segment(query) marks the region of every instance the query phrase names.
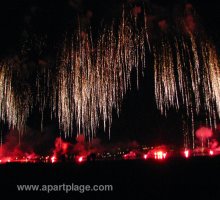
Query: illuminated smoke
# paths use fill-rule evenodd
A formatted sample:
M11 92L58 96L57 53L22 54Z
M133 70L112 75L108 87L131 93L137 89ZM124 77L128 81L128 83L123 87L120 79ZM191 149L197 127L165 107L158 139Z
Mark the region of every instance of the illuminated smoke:
M51 157L57 158L55 159L62 157L60 156L65 156L71 153L72 153L73 149L73 145L70 143L63 141L62 138L58 137L58 139L57 137L54 143L53 156Z
M201 148L205 148L203 147L207 146L206 141L207 143L207 139L212 137L213 134L212 129L206 127L203 127L199 128L196 132L196 136L201 142Z
M19 138L20 140L18 132L11 129L10 133L6 136L5 141L0 148L0 159L2 163L11 162L27 162L38 157L38 155L34 152L33 141L29 142L21 142L20 143Z
M93 139L90 143L86 142L85 137L84 135L78 135L76 138L76 142L74 143L64 141L61 137L57 137L54 143L54 146L52 158L55 161L60 161L58 160L65 159L66 161L70 161L73 162L75 158L77 162L78 159L83 159L79 157L82 157L86 160L89 155L93 153L101 152L102 148L97 139Z
M199 138L208 138L212 137L213 133L211 129L206 127L203 127L199 128L196 132L196 136Z

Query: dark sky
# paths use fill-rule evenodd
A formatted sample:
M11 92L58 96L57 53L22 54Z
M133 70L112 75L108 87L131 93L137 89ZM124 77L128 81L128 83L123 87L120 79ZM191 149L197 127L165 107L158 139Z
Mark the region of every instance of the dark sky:
M2 0L0 3L0 57L5 57L15 55L20 49L25 38L34 36L39 37L46 37L47 51L52 57L56 55L55 51L59 46L63 36L68 29L74 22L77 13L81 18L85 17L88 10L92 11L91 25L98 28L103 18L107 20L118 15L123 1L115 0L54 0ZM145 76L141 78L140 87L138 91L133 87L127 94L124 100L121 113L119 118L114 114L111 132L111 142L115 142L127 140L136 140L140 142L153 143L171 143L182 142L181 121L181 116L171 111L168 118L162 117L156 107L154 98L152 68L152 64L148 63L145 72ZM219 49L220 40L218 38L220 30L219 26L220 18L219 6L217 1L197 0L191 1L198 13L201 21L204 26L206 31L213 39ZM184 1L144 0L149 6L149 12L154 14L164 10L160 17L169 16L170 9L173 7L174 3L181 5L188 1ZM108 135L100 129L97 136L107 141ZM139 5L142 1L137 1ZM131 82L135 82L134 77ZM132 76L135 76L135 71Z

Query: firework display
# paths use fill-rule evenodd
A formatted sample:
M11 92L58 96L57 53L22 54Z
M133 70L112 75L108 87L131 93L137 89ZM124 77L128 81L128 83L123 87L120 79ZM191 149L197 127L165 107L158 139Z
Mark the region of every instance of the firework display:
M122 102L126 93L131 87L130 79L132 70L136 69L137 74L136 81L139 88L139 77L144 74L143 68L153 67L155 99L157 107L163 115L167 116L170 109L182 112L184 119L191 119L191 131L188 124L185 140L189 140L189 131L191 133L194 146L194 118L203 112L206 122L210 126L215 127L220 116L220 74L218 53L214 45L200 28L195 27L196 18L191 7L187 6L185 15L178 17L171 30L167 30L166 20L159 21L160 35L155 39L148 36L148 19L147 12L138 7L132 12L123 7L121 17L108 25L103 25L101 30L94 34L91 27L85 27L79 22L72 33L67 34L58 57L55 67L44 65L43 69L37 70L34 86L32 81L29 86L15 83L19 73L19 67L15 70L12 62L1 62L0 71L0 119L8 125L21 131L24 127L33 105L38 106L42 117L41 122L43 128L45 108L49 107L51 114L51 118L57 118L59 125L59 129L63 131L66 136L71 136L73 132L82 133L90 139L96 136L96 131L102 122L105 131L111 128L113 110L115 109L119 115ZM153 60L153 66L146 66L148 58ZM76 123L77 130L72 129ZM185 120L184 125L190 120Z
M17 129L22 133L23 133L25 126L26 121L29 115L29 113L31 109L31 103L32 99L31 95L28 94L28 89L26 88L22 88L23 91L18 95L16 92L17 88L13 87L13 83L12 85L13 79L12 69L16 63L12 60L8 61L5 61L1 63L0 64L0 113L0 118L4 123L8 123L9 128Z
M218 80L219 74L219 60L216 48L206 36L202 30L198 33L199 29L194 31L194 22L187 23L187 17L189 17L196 21L196 16L191 14L189 15L177 20L184 30L175 34L175 30L171 33L163 34L160 40L156 42L153 49L154 51L154 70L155 92L155 97L158 109L160 110L162 114L166 115L170 108L173 108L177 111L184 110L185 118L191 119L192 144L194 149L194 132L195 128L194 121L195 117L203 114L205 117L205 122L208 126L215 127L219 118L219 102L218 98L220 89ZM189 130L184 132L186 133L185 139L187 137Z
M66 134L71 133L72 124L75 118L78 127L78 131L87 134L94 135L96 130L99 125L100 120L103 120L105 130L107 125L110 127L112 122L112 111L114 107L119 115L120 109L120 105L124 95L130 86L130 75L133 67L138 71L145 66L145 47L147 44L147 36L146 27L139 29L138 28L135 23L135 19L131 16L128 18L125 17L124 11L118 28L115 28L114 24L109 27L105 27L103 32L98 37L97 43L93 43L91 32L86 33L81 31L79 26L78 32L65 42L64 48L61 59L61 63L59 69L57 81L58 85L54 93L57 97L56 101L59 106L58 111L59 124ZM137 71L137 77L139 74Z

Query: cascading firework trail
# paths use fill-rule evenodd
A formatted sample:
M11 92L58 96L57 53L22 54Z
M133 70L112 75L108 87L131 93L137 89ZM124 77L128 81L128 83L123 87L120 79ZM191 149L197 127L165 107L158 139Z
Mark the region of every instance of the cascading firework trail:
M214 45L210 42L202 31L195 31L195 27L188 24L184 17L178 21L180 26L175 25L171 32L163 31L162 37L150 40L153 44L152 53L148 36L147 15L145 11L140 14L135 14L123 8L122 15L118 21L114 20L110 25L103 26L99 33L93 34L92 29L83 27L80 21L74 32L66 36L62 51L57 63L56 67L45 66L37 71L36 84L34 89L30 85L34 83L22 84L26 77L18 84L18 75L23 76L21 72L23 68L12 61L1 62L0 67L0 119L10 127L18 129L22 132L34 102L34 106L39 106L39 110L42 115L41 126L43 130L44 114L47 105L51 112L51 118L57 118L60 130L64 132L66 136L70 136L73 132L82 133L90 139L96 135L97 129L102 122L105 130L111 127L113 108L119 115L124 95L131 88L130 77L133 69L137 70L137 89L139 84L139 77L146 65L146 57L153 57L154 65L154 84L156 104L162 115L167 116L170 109L182 112L187 134L185 141L189 141L189 132L192 131L192 142L194 147L194 122L197 117L202 114L210 126L216 126L217 121L220 117L220 73L218 53ZM76 122L77 130L72 130ZM188 17L193 17L188 10ZM191 123L191 127L186 123Z
M9 124L9 126L16 126L18 120L17 117L17 112L16 108L15 99L12 89L11 82L11 77L12 75L10 70L8 70L7 66L5 63L1 63L0 70L0 103L1 107L0 108L1 113L1 118L4 122L8 122Z
M79 28L76 34L69 39L65 43L58 74L58 89L54 92L54 96L57 97L58 113L60 128L68 135L72 132L73 122L76 121L78 133L83 132L86 136L93 137L101 119L104 124L104 130L107 126L110 128L112 121L112 111L114 107L119 115L120 105L124 95L130 86L130 75L133 68L137 68L137 86L138 84L138 78L140 69L145 67L145 59L146 52L145 47L149 44L146 26L139 28L136 23L136 18L130 15L126 18L124 9L118 29L114 23L109 27L105 27L103 32L99 36L96 43L93 43L91 32L84 32ZM144 15L144 24L146 19Z
M26 94L22 95L15 95L15 89L12 84L13 80L12 66L14 65L14 62L11 60L3 62L0 65L0 119L5 123L7 123L10 128L17 129L22 133L25 127L26 120L29 115L29 107L28 103L31 98L30 96Z
M217 122L216 120L220 118L219 111L219 98L220 84L219 79L220 75L219 60L217 52L214 46L201 31L199 35L188 31L185 35L179 33L170 37L169 35L165 35L154 47L154 71L155 93L155 97L158 108L162 114L166 114L171 107L177 111L181 110L181 111L185 110L186 116L191 120L192 144L194 149L194 133L195 127L194 123L195 117L201 115L205 116L207 125L215 127Z
M203 60L204 68L204 75L203 80L204 78L204 92L206 93L205 100L205 107L209 117L209 123L212 124L216 125L216 118L220 118L220 100L220 75L219 60L216 49L212 43L206 40L204 40L201 44Z
M161 42L159 46L159 47L154 46L154 62L155 60L154 68L155 90L155 97L157 105L157 106L160 110L162 114L166 115L167 114L167 110L169 110L172 106L178 110L179 108L179 103L177 91L177 84L175 78L175 74L174 61L171 44L170 44L168 38L164 37Z

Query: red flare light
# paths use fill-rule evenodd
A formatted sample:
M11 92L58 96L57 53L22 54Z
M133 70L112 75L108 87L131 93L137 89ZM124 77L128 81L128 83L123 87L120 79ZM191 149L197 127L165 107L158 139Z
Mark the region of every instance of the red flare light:
M144 154L143 157L146 161L147 158L147 154Z
M78 162L82 162L83 161L83 157L81 155L78 159Z
M53 156L51 158L51 163L55 163L56 162L56 158L57 157Z
M86 161L87 157L85 156L78 156L76 157L76 161L79 165L80 164Z
M136 157L136 153L132 151L131 151L128 153L123 155L123 158L126 159L135 159Z
M184 153L185 158L188 158L189 156L189 150L185 150Z
M167 153L165 152L159 151L154 153L154 158L158 160L161 160L166 158Z
M214 155L214 151L212 150L210 150L209 153L210 156Z

